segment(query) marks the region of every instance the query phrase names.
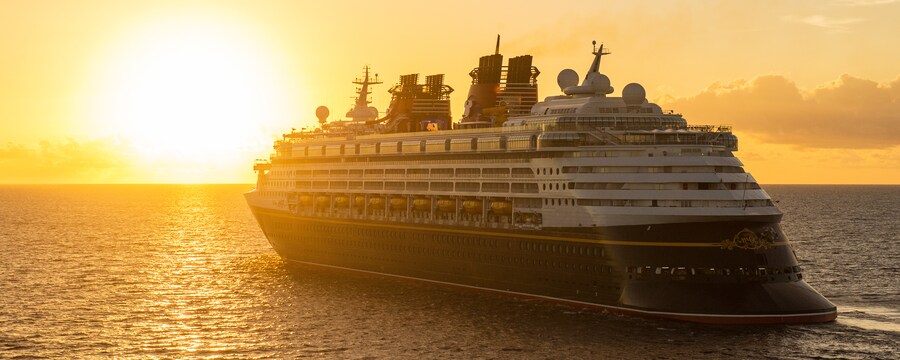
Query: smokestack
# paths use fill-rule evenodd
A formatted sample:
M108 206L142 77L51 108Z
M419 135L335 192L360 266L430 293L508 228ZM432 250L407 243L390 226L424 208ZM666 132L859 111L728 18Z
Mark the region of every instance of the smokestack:
M495 50L495 54L499 54L499 53L500 36L498 33L497 38Z

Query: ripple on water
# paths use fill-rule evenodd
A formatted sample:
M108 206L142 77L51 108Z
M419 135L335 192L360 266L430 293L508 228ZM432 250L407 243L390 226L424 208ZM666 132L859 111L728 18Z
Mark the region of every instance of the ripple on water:
M832 324L773 327L734 327L702 326L584 311L538 302L283 262L270 248L240 196L248 186L28 186L0 187L0 204L0 221L0 356L85 357L161 357L516 358L809 358L892 358L900 346L897 334L900 288L886 274L897 273L897 219L898 188L766 187L786 213L784 224L811 284L839 305L840 319Z

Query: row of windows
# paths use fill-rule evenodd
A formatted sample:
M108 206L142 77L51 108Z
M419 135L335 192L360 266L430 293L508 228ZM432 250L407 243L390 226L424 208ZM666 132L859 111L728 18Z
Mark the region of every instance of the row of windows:
M682 280L686 280L694 277L702 277L707 280L711 280L717 277L736 277L752 281L764 280L774 281L785 275L787 280L802 280L801 270L799 266L771 267L747 267L727 268L705 267L701 268L695 267L651 266L630 266L625 269L629 275L629 279L649 279L658 278Z
M537 135L521 135L519 136L504 136L473 138L439 139L426 140L390 141L367 143L348 144L314 145L296 147L296 155L313 157L321 156L362 155L428 153L483 151L516 150L530 150L535 148L537 144ZM283 146L293 146L288 143ZM280 151L285 154L285 149Z
M568 167L563 167L563 173L744 173L743 168L738 166L576 166L570 166Z
M716 145L736 149L736 136L721 136L711 139L707 133L668 134L670 133L611 135L605 132L603 136L613 138L603 140L588 133L597 131L592 127L572 130L583 130L579 132L546 132L539 135L520 135L421 140L389 141L349 144L311 145L303 146L290 143L285 143L277 147L278 156L289 155L307 157L355 155L385 155L485 151L526 151L541 148L593 146L611 143L673 145ZM565 125L553 125L553 130L567 130ZM667 157L665 150L662 155Z
M535 176L534 171L530 168L433 168L435 169L421 168L404 169L333 169L329 170L325 169L315 170L304 169L292 171L281 171L274 174L278 176L315 177L324 177L328 178L341 177L409 177L413 178L432 177L471 177L504 178L508 177L519 178L530 178Z
M729 190L760 189L759 185L755 183L739 182L712 182L690 183L613 183L591 182L577 182L575 183L569 183L569 188L580 190Z
M283 170L274 172L274 176L317 177L325 177L329 178L338 177L407 177L416 178L429 177L504 178L508 177L519 178L530 178L539 175L554 175L578 173L743 173L743 168L736 166L624 166L569 166L560 168L445 168L381 169L304 169L292 171ZM600 188L607 189L613 184L605 184ZM596 183L583 183L579 186L589 186Z
M424 163L459 164L475 164L508 163L515 162L526 163L533 159L546 158L584 158L607 157L643 157L648 155L647 150L613 150L575 151L551 149L525 152L497 152L488 154L470 153L443 154L439 153L429 154L418 154L412 153L388 155L368 156L314 157L302 157L292 158L281 153L270 161L274 164L329 164L333 163L348 164L358 163L363 164L404 165L408 166L412 164L417 165ZM725 150L705 148L701 155L725 157L733 157L732 153ZM685 153L684 156L697 156Z
M770 207L775 205L769 199L749 200L630 200L616 199L612 200L608 199L577 199L577 206L602 206L625 207L718 207L723 208L746 207Z
M534 183L525 183L465 182L437 182L369 181L294 181L293 188L300 190L363 190L426 191L486 192L507 193L538 193L538 185Z
M618 130L641 129L684 129L688 126L685 119L679 116L632 116L569 116L557 118L555 117L548 117L542 120L529 120L527 124L542 125L552 125L563 130L574 130L584 126L606 128Z
M537 242L521 241L519 245L520 250L555 253L570 255L597 256L601 257L605 255L605 250L601 248L575 245L555 244Z

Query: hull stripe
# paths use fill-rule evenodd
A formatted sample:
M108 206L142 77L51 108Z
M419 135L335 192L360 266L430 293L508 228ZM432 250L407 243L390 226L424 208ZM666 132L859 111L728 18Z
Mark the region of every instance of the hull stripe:
M630 246L665 247L699 247L706 248L713 247L720 248L724 245L718 242L708 243L664 242L644 242L605 240L600 239L594 240L579 238L564 237L540 235L518 234L469 230L464 230L441 228L440 231L462 234L488 236L494 236L521 239L550 240L565 241L607 245ZM255 208L256 211L264 212L270 215L285 218L305 219L311 221L344 225L361 226L359 222L346 221L313 217L299 216L278 211L274 211L261 208ZM364 226L410 230L434 230L421 226L398 225L392 224L380 224L368 222ZM771 243L771 246L785 246L787 243L783 241Z
M592 308L599 308L619 313L628 313L656 317L670 318L705 323L721 323L725 324L744 323L748 324L779 323L790 323L814 321L825 322L835 320L838 311L831 311L811 313L785 314L713 314L691 313L679 313L636 309L624 307L607 305L526 293L467 285L373 271L289 259L285 259L291 262L351 271L432 283L455 287L507 294L518 296L545 300Z

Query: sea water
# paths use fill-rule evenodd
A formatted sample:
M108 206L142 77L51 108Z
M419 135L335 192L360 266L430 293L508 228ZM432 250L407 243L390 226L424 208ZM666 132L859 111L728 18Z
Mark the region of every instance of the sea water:
M805 280L839 307L838 321L825 324L778 326L712 326L622 316L372 275L285 263L270 247L241 197L250 185L51 185L43 186L0 186L0 358L19 357L81 358L85 357L400 358L606 358L896 358L900 352L900 210L900 186L764 186L785 215L782 225L802 264Z

